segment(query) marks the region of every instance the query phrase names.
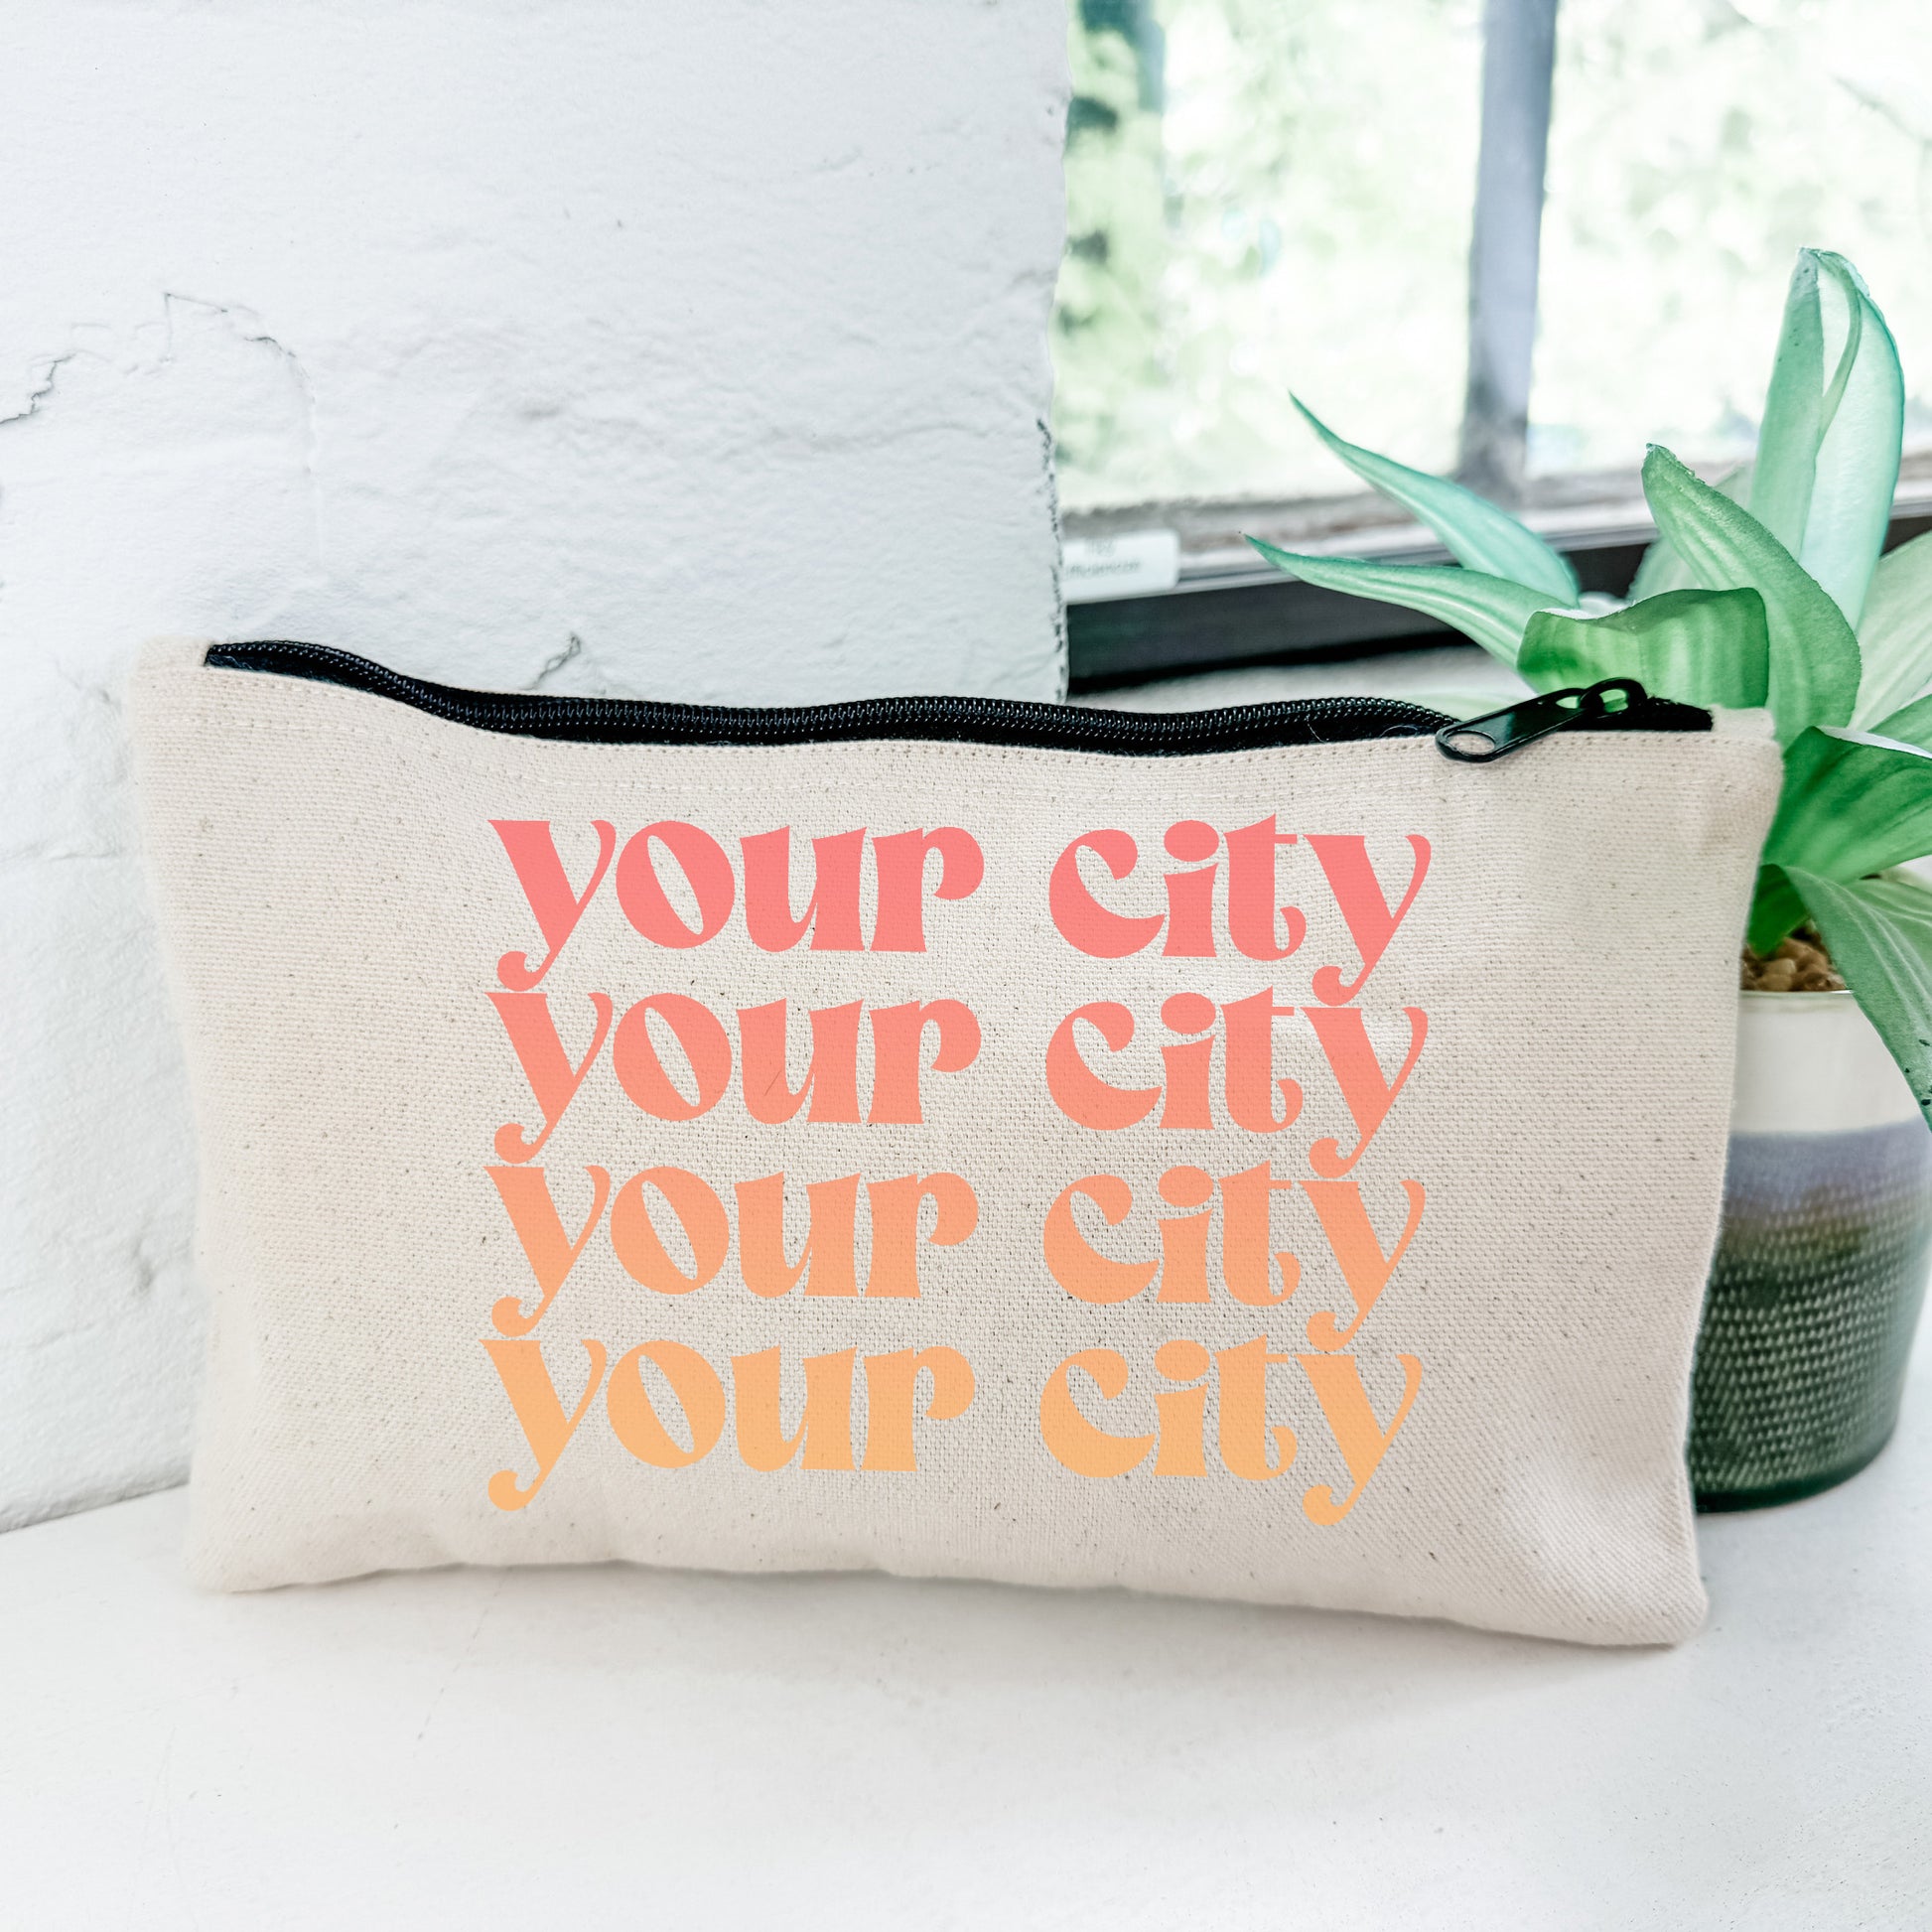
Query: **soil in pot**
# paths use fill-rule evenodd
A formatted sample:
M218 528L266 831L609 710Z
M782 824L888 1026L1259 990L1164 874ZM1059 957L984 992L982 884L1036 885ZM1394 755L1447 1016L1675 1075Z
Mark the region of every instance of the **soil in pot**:
M1814 934L1804 933L1787 937L1772 954L1760 956L1747 946L1741 952L1740 985L1744 992L1786 993L1843 992L1847 986Z

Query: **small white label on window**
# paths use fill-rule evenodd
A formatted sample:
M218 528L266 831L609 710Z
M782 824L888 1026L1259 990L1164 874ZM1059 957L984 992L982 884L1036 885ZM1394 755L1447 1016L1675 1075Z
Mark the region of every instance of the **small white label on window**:
M1173 529L1153 529L1095 538L1069 539L1063 543L1061 579L1064 602L1073 604L1164 592L1176 586L1178 571L1178 536Z

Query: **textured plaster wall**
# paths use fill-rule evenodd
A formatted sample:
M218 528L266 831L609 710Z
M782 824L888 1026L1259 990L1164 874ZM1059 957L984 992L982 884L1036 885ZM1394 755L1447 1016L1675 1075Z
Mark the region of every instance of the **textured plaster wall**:
M201 1325L188 1246L195 1158L131 834L117 693L131 650L152 631L312 637L455 682L764 703L941 689L1052 699L1062 687L1044 328L1061 233L1064 17L1059 0L375 1L9 0L0 45L0 1095L11 1140L0 1228L0 1526L174 1480L184 1471Z

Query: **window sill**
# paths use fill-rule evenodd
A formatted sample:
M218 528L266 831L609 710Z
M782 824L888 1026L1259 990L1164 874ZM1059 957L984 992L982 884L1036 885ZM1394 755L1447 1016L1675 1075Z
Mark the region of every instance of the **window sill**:
M1070 690L1084 693L1196 671L1361 655L1454 634L1435 619L1301 582L1263 565L1243 538L1249 532L1285 548L1401 563L1445 563L1450 556L1430 533L1377 495L1358 495L1285 503L1179 502L1068 513L1064 531L1069 540L1108 537L1157 528L1174 530L1179 540L1178 578L1171 589L1068 603ZM1571 559L1585 590L1623 595L1655 530L1633 476L1627 474L1547 481L1520 513L1527 524ZM1888 549L1932 528L1932 452L1907 459L1895 499Z

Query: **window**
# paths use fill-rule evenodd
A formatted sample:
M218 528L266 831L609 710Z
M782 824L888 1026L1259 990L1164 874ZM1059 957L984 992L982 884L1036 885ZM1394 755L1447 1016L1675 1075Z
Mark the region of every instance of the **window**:
M1171 529L1167 565L1093 573L1091 594L1268 584L1238 541L1242 528L1322 546L1420 555L1428 543L1322 452L1290 403L1292 389L1349 439L1464 480L1523 509L1556 540L1603 553L1585 581L1609 589L1648 532L1634 470L1652 440L1715 472L1749 456L1792 257L1806 243L1836 248L1859 265L1894 329L1909 386L1904 508L1932 510L1932 47L1922 0L1074 0L1067 155L1068 240L1054 319L1058 476L1071 540ZM1218 645L1141 643L1141 671L1261 652L1226 646L1235 616L1179 615L1082 605L1074 614L1075 676L1091 683L1124 631L1208 625Z
M1068 243L1055 320L1056 423L1063 504L1069 511L1185 498L1265 498L1332 492L1335 474L1290 407L1290 384L1309 392L1360 441L1404 441L1428 463L1452 463L1465 357L1469 188L1476 158L1479 41L1472 0L1080 0L1067 149Z

